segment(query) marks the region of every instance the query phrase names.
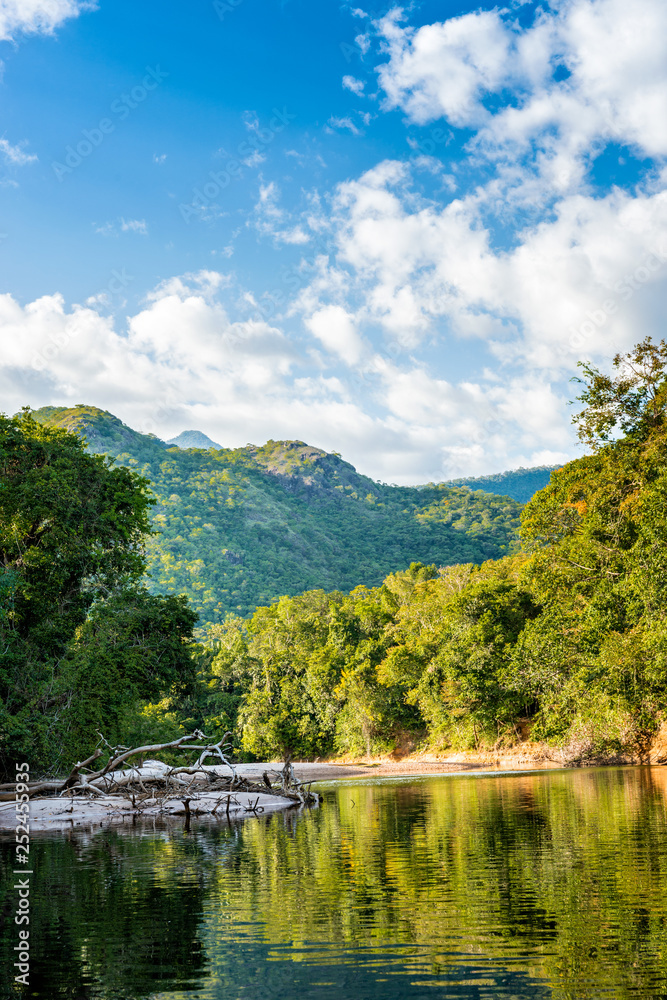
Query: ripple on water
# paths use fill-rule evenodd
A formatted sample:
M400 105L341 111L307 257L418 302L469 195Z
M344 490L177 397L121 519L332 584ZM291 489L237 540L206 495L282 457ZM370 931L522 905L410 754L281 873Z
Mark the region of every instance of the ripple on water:
M341 1000L443 998L647 998L667 996L667 771L656 767L600 770L440 777L418 780L352 782L324 788L324 806L303 815L276 815L237 826L194 824L192 831L101 831L95 835L34 838L32 995L65 1000L223 1000L249 998ZM4 970L11 970L12 933L5 930L1 944ZM11 890L11 843L3 843L3 880Z

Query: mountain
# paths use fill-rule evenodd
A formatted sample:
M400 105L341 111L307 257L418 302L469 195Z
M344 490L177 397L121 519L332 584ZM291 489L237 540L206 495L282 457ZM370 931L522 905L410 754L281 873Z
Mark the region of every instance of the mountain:
M446 481L444 485L480 490L497 495L509 496L523 504L528 502L534 494L548 485L552 472L561 467L555 464L554 466L541 466L526 469L522 468L502 473L474 478L463 478Z
M34 419L41 423L71 431L86 440L89 450L94 453L107 453L114 456L124 453L140 454L145 457L162 454L168 446L153 434L146 435L133 430L112 414L92 406L78 405L72 408L48 406L31 412Z
M442 484L414 487L387 486L362 475L340 457L299 441L275 441L233 449L184 449L132 430L112 414L89 406L46 407L33 413L38 421L72 430L85 438L91 452L106 453L150 479L156 502L152 519L157 534L148 541L149 585L154 591L187 594L204 623L219 622L230 612L246 615L281 596L316 589L349 591L359 584L378 585L389 573L419 562L441 565L482 561L507 554L515 544L520 504L509 497Z
M222 450L222 446L213 441L204 433L197 430L182 431L178 436L167 441L168 446L175 446L184 450L193 448Z

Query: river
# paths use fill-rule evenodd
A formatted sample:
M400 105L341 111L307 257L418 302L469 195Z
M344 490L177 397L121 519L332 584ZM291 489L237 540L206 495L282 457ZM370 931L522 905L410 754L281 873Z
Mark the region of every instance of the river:
M31 986L23 992L12 990L10 973L16 928L6 919L0 939L3 974L0 997L47 997L51 1000L301 1000L413 1000L449 998L651 998L667 996L667 768L636 767L502 774L472 774L321 785L323 805L304 814L278 814L231 826L195 820L191 830L148 827L63 836L34 835L31 847ZM6 838L1 845L3 892L12 894L13 843Z

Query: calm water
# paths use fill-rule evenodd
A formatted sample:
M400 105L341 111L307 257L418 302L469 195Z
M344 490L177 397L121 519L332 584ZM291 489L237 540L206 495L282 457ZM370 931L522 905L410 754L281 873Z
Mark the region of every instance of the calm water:
M33 959L30 991L14 993L8 974L16 929L6 922L2 934L2 998L24 996L74 1000L237 1000L326 1000L478 998L667 998L667 768L622 768L496 776L452 776L401 782L353 783L324 789L325 805L307 814L249 820L238 827L198 825L188 834L179 829L33 838ZM12 844L3 842L2 889L11 886Z

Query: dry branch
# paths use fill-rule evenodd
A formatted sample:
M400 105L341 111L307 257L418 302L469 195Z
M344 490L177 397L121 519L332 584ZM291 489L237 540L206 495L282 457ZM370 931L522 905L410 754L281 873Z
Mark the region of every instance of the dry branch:
M186 793L189 802L202 791L222 792L220 803L226 798L226 816L235 791L264 795L268 792L288 799L297 804L309 804L317 800L310 788L297 780L289 756L281 771L270 771L281 783L273 786L266 771L261 784L239 776L235 767L224 753L230 746L226 741L230 733L214 743L201 744L208 738L197 730L175 740L132 748L111 746L100 733L100 740L109 752L109 759L102 769L91 772L87 768L104 753L99 747L85 760L76 763L65 779L28 782L27 795L32 798L38 795L98 796L112 794L132 801L133 809L141 809L141 802L158 799L164 802L176 798L183 802ZM152 771L149 764L122 766L135 757L143 758L169 750L200 751L195 764L172 767L159 760L152 761ZM13 800L15 796L15 783L0 786L0 802ZM207 757L213 757L231 772L222 776L213 768L203 764ZM258 800L249 811L259 812Z

